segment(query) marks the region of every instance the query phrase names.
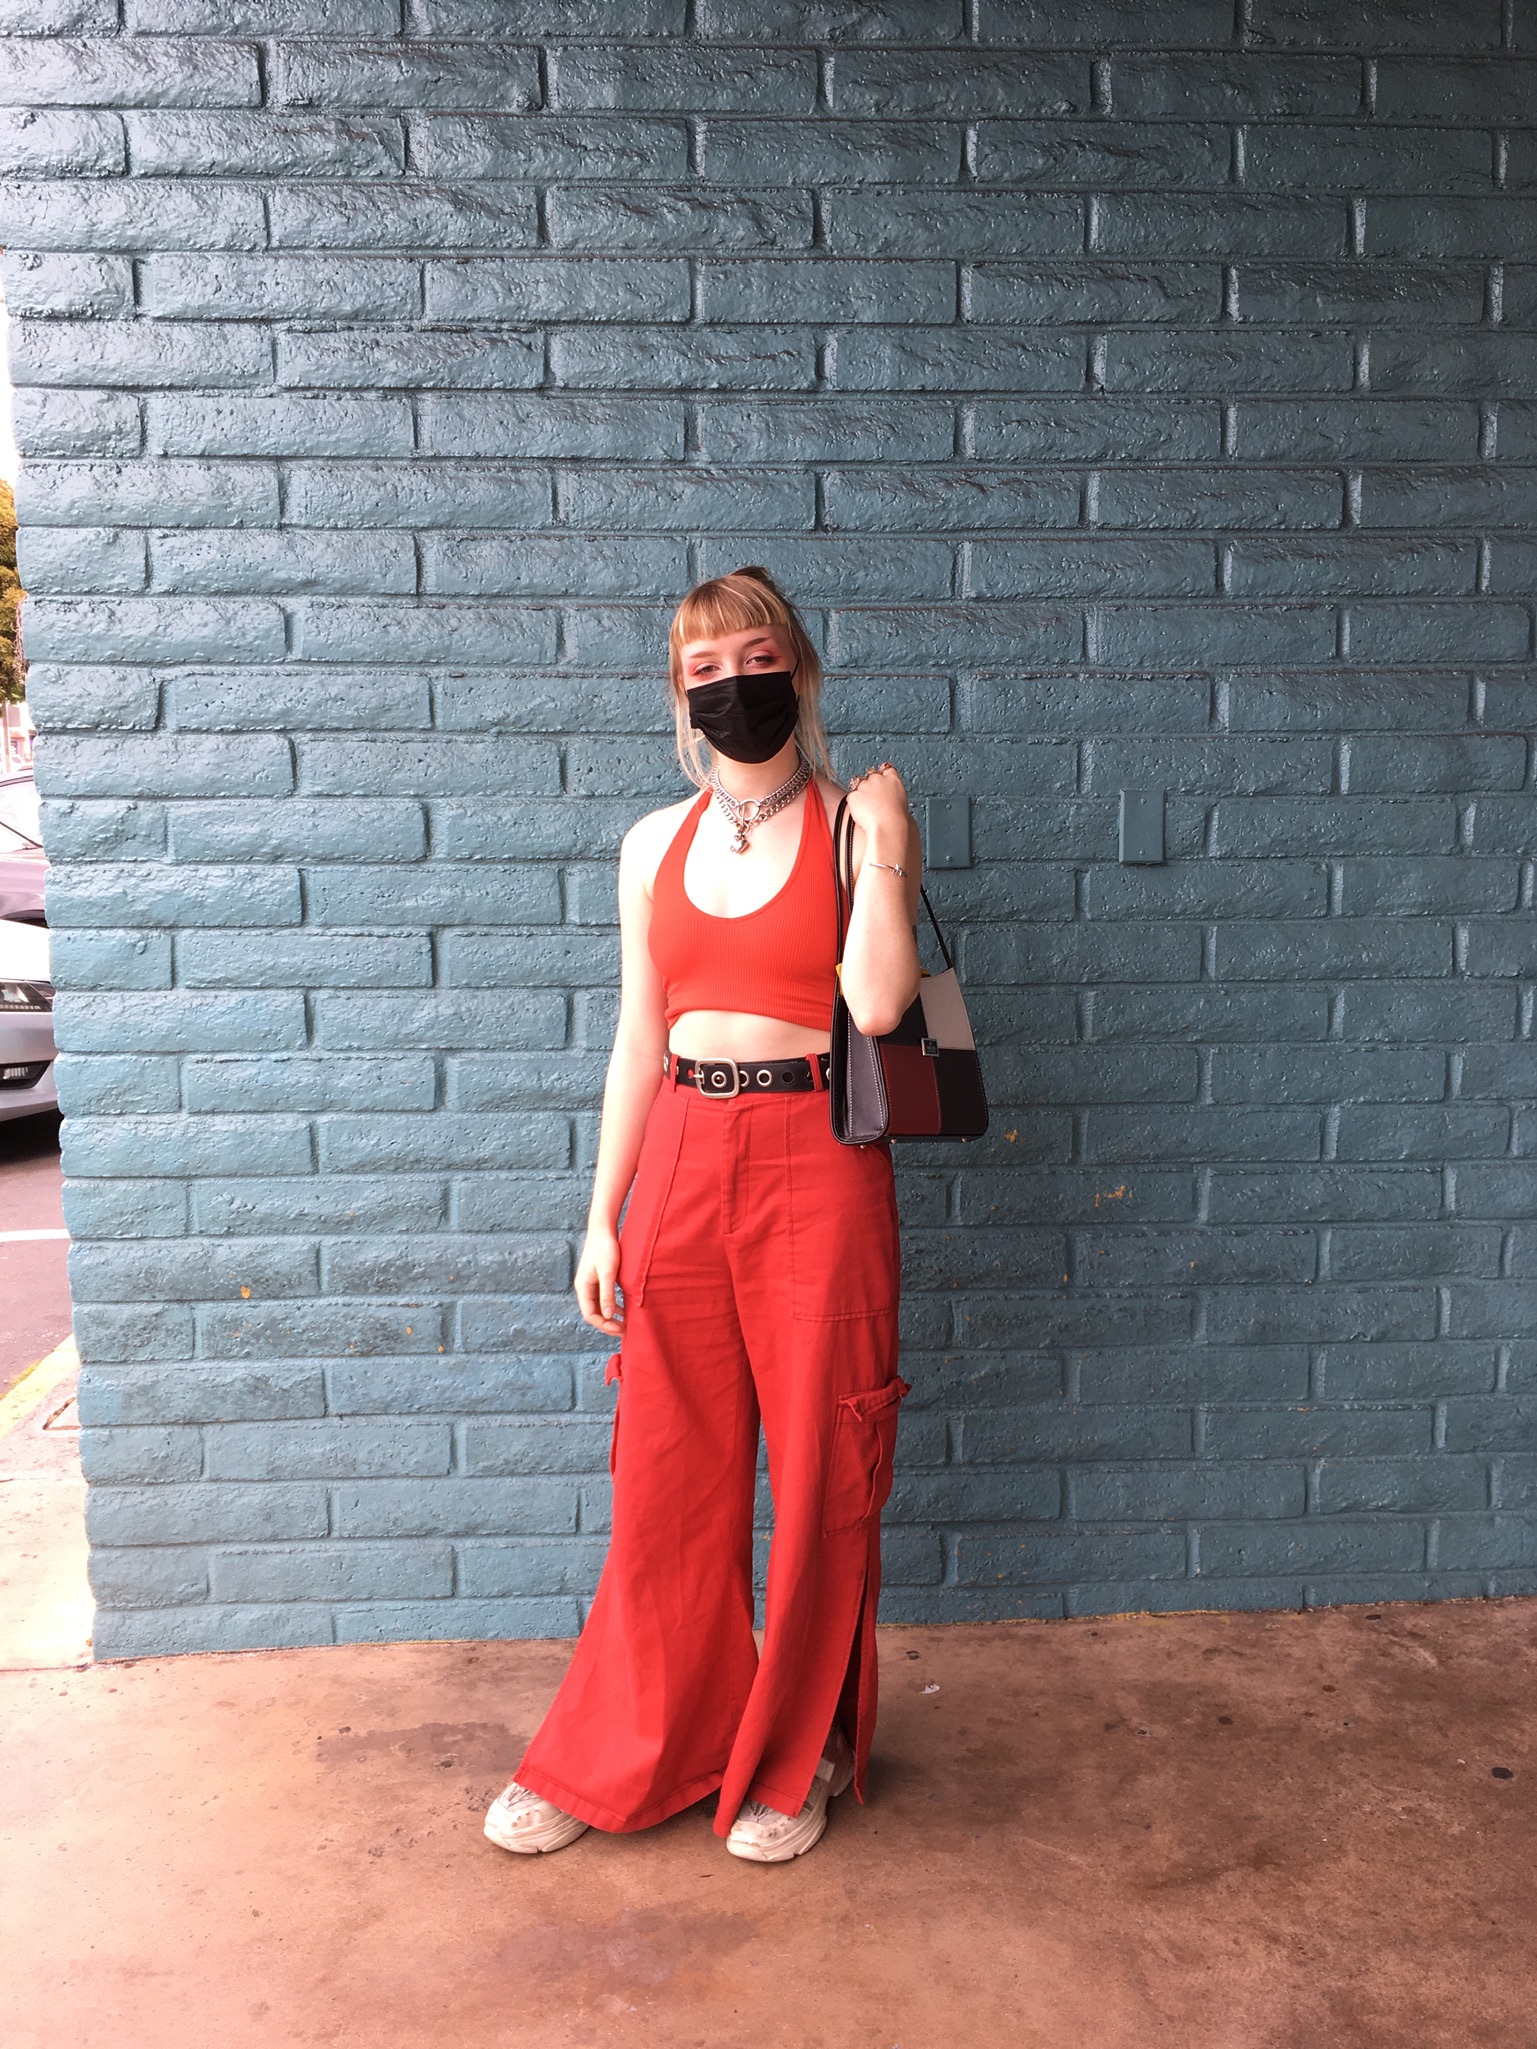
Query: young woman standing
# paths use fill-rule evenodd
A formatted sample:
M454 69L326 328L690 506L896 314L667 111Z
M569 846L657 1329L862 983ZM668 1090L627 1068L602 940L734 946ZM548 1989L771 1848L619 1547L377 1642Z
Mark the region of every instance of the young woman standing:
M574 1284L584 1320L622 1343L608 1370L620 1383L613 1442L613 1537L599 1587L559 1694L485 1825L493 1842L525 1854L561 1848L589 1827L626 1832L651 1825L720 1788L715 1829L736 1856L772 1863L803 1853L822 1835L828 1799L852 1783L861 1801L874 1721L880 1509L889 1491L898 1402L908 1389L897 1373L898 1239L889 1146L843 1147L831 1135L826 1090L837 946L831 825L839 800L818 708L821 667L797 612L763 569L747 567L693 589L671 623L670 666L680 759L702 795L645 817L626 835L619 860L622 1002L606 1087L589 1225ZM893 1030L916 994L920 841L898 773L886 763L851 782L856 887L840 976L853 1021L868 1034ZM761 1654L753 1636L752 1521L760 1419L766 1435L775 1513Z

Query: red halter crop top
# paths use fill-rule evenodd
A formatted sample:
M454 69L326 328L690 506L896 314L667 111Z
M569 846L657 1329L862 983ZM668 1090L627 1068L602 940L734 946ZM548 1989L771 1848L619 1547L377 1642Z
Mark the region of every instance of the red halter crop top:
M758 1014L819 1030L829 1027L836 985L837 923L832 864L832 837L821 795L814 783L806 793L800 845L789 878L775 896L751 913L722 917L702 912L685 893L684 868L700 819L712 798L708 790L700 796L664 853L653 882L649 949L664 983L666 1019L669 1027L685 1012L703 1010Z

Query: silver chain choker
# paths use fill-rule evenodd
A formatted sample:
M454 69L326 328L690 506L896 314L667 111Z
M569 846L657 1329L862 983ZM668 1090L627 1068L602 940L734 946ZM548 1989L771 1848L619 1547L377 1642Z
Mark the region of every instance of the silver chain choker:
M757 825L794 802L811 781L811 768L802 758L792 776L776 789L759 799L737 799L724 789L715 770L710 771L709 782L718 803L735 832L731 850L736 853L747 852L750 833Z

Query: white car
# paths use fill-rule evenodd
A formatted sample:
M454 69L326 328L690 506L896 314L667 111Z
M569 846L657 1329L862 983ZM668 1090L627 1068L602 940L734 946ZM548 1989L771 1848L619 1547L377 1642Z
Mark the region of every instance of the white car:
M57 1109L52 1020L53 991L49 967L49 934L43 926L0 917L0 1122Z

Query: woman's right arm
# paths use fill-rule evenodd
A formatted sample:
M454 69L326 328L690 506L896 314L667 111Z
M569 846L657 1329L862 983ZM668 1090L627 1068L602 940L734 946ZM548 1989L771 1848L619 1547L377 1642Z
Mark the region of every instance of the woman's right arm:
M619 1264L618 1221L635 1173L649 1111L662 1083L667 1040L664 989L649 950L650 880L656 866L658 819L644 819L624 837L619 864L619 901L621 936L621 1003L604 1092L598 1150L586 1237L576 1271L575 1292L585 1322L609 1336L621 1337L624 1325L617 1292Z

